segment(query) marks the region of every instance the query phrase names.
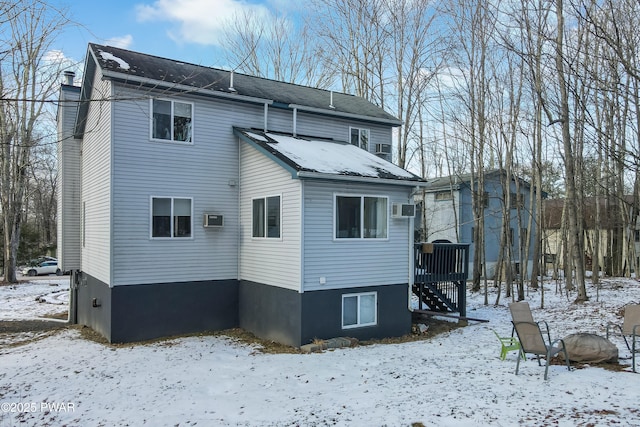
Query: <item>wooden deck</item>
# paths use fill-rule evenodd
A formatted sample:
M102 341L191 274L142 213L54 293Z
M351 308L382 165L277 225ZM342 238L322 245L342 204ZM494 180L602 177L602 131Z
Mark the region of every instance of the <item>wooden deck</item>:
M466 283L468 275L469 255L469 244L437 243L417 243L415 247L415 273L413 291L419 298L419 310L428 310L434 312L457 312L461 316L466 316Z

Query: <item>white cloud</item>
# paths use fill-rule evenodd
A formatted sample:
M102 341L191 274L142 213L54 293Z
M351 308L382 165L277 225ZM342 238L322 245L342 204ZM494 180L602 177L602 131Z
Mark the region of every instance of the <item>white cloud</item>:
M106 40L105 43L106 45L126 49L130 47L132 45L133 41L133 36L129 34L122 36L116 36Z
M191 42L206 45L219 45L223 34L225 25L237 15L249 10L260 17L268 15L268 9L262 4L249 4L244 1L236 0L157 0L152 4L140 4L136 6L137 18L139 22L169 22L175 25L168 32L170 37L179 43L186 43Z
M47 62L61 62L63 61L67 58L62 50L48 50L43 57L43 59Z

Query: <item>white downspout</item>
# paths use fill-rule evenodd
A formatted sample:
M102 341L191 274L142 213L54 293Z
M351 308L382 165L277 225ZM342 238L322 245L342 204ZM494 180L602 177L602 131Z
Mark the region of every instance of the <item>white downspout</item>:
M268 121L268 103L264 103L264 132L267 132L268 130L268 125L267 127Z
M228 90L231 92L237 92L234 86L234 72L232 69L230 72L229 86Z
M414 217L410 217L408 223L408 251L409 255L408 264L408 308L410 312L413 312L412 303L411 304L413 294L412 289L414 282L415 277L414 258L414 235L413 231L414 227ZM409 198L409 202L411 202L411 198Z
M293 137L296 137L297 135L297 108L293 108Z

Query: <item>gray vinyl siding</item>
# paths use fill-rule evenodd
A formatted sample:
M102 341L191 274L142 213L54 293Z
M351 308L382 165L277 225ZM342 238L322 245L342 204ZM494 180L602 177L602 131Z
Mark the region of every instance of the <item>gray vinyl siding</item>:
M97 101L90 104L82 147L82 201L85 205L85 244L82 248L82 271L111 286L110 268L111 264L111 145L111 133L112 127L111 116L112 102L106 101ZM100 73L96 73L94 80L94 92L93 97L97 99L109 99L111 95L111 85L109 81L102 81Z
M115 108L114 121L119 125L114 128L114 284L119 285L190 281L238 279L238 147L231 128L235 124L255 126L260 124L262 106L223 102L214 103L200 98L191 98L181 95L175 99L162 93L162 98L193 102L193 144L150 141L149 132L150 102L148 98L118 103ZM192 238L152 239L150 228L151 197L192 198ZM204 212L224 215L224 226L219 229L202 227Z
M301 184L299 180L292 179L291 174L246 143L240 142L241 157L242 161L240 183L241 192L240 199L241 226L240 279L293 290L300 291L301 275ZM252 238L252 199L277 195L281 196L281 238Z
M349 142L350 138L349 127L355 127L369 129L370 131L369 151L373 152L375 143L380 143L391 144L392 138L392 127L351 119L344 119L325 116L321 116L298 112L298 134L304 134L332 138L336 140Z
M80 268L81 229L80 188L80 159L81 141L73 138L73 129L77 112L77 102L80 93L79 88L71 88L63 86L61 90L61 100L70 102L61 102L58 111L58 140L57 149L58 169L57 202L57 238L58 246L57 255L60 268L66 271Z
M293 133L293 111L286 109L279 108L271 106L268 108L267 125L268 130L273 131L289 133ZM263 123L260 127L260 130L264 128Z
M409 236L413 239L412 221L408 219L394 219L390 217L390 207L393 202L407 203L410 189L369 184L324 183L313 181L304 181L304 233L303 244L304 274L303 291L374 286L392 284L409 283ZM388 239L345 239L338 241L334 240L334 193L343 194L389 196L389 222ZM320 278L325 278L326 284L320 284Z
M369 151L374 152L376 143L391 144L392 138L392 127L352 119L344 119L327 116L323 116L297 111L297 118L296 133L299 135L313 136L327 138L348 142L350 137L349 131L351 127L365 128L370 130L370 134ZM289 133L293 133L293 111L291 110L270 107L268 114L268 130ZM261 130L264 125L260 125Z

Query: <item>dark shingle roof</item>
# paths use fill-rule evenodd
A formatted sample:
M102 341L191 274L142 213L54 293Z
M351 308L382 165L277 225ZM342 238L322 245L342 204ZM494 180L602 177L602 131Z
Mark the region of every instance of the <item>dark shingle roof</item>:
M210 91L214 93L235 94L248 97L270 100L281 106L297 105L318 109L327 114L336 115L357 115L366 120L381 121L395 125L401 124L396 118L374 104L360 97L304 86L241 74L233 72L233 89L229 89L232 72L224 70L197 65L140 53L114 47L94 44L89 44L89 48L102 70L114 78L113 73L117 73L121 79L131 78L148 80L158 82L160 86L168 87L177 85ZM329 106L333 95L333 108Z

